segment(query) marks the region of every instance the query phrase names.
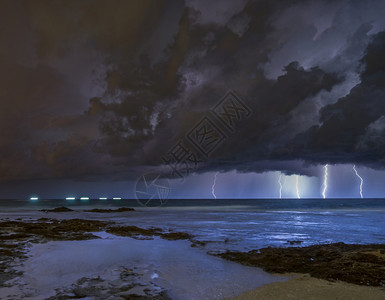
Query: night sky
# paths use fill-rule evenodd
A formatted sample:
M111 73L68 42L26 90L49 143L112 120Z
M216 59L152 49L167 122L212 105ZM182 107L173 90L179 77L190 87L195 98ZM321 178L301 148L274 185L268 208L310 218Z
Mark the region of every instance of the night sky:
M71 0L0 0L0 198L29 198L32 194L44 198L117 196L133 198L135 185L141 174L161 173L170 178L171 198L278 198L282 183L281 198L360 197L361 176L363 197L385 197L385 1L258 1L188 0L183 1ZM215 129L215 134L202 151L197 145L198 133ZM225 116L217 112L227 108L233 124L228 128ZM175 160L175 150L184 155ZM325 171L327 167L327 185L325 189ZM208 125L197 130L205 121Z

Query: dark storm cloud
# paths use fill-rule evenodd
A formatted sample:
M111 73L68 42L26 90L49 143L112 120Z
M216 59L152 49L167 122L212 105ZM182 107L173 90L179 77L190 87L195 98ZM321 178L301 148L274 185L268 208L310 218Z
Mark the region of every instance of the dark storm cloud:
M119 159L111 160L109 154L100 152L100 144L103 138L99 130L99 116L88 112L90 96L100 94L104 87L105 71L122 57L134 57L140 44L148 43L154 49L159 35L154 33L161 28L161 39L159 43L167 43L173 34L171 18L173 14L178 14L179 3L160 1L113 1L109 3L102 1L1 1L0 20L0 60L2 67L0 73L1 108L0 115L1 144L0 151L2 158L0 173L2 180L12 180L32 178L66 177L85 178L100 174L113 173L125 166Z
M195 12L187 11L180 20L180 29L175 38L175 43L170 47L168 60L152 65L144 54L138 63L125 64L121 63L106 74L109 88L103 98L91 100L91 111L97 111L105 115L106 119L102 124L102 129L110 138L106 140L109 153L117 157L125 156L132 159L132 164L156 165L161 163L161 156L199 120L220 98L228 88L234 87L248 98L248 104L254 111L253 117L246 121L234 137L230 138L207 163L207 167L202 169L214 168L247 170L242 166L253 161L270 159L270 152L296 134L295 124L290 127L290 122L295 116L295 109L303 102L323 91L331 91L332 87L341 82L342 77L333 73L327 73L316 66L305 71L296 61L284 67L284 74L275 80L267 79L257 64L267 60L266 44L269 30L268 19L275 11L272 5L251 3L233 17L238 20L242 16L248 22L243 22L249 29L241 35L239 27L236 35L229 27L220 26L214 22L200 24L200 15L196 16ZM120 94L119 102L108 103L118 90ZM172 69L176 56L180 67ZM256 14L257 16L254 20L247 16ZM173 72L170 80L170 67Z
M367 48L366 53L362 60L365 68L361 74L361 83L355 86L348 95L340 99L334 104L324 107L321 111L320 118L322 125L313 127L307 132L297 137L297 144L292 150L309 160L332 162L347 162L351 163L358 162L379 168L384 168L385 151L383 147L384 141L385 93L385 31L374 36Z
M254 98L248 98L248 103L253 111L252 116L248 119L243 120L235 134L230 136L211 159L210 168L235 169L244 172L278 170L284 170L288 175L300 171L305 174L306 164L283 162L280 157L275 151L293 138L295 130L290 124L292 120L297 118L296 109L299 105L322 91L330 91L332 87L343 80L335 74L328 74L316 67L306 71L294 61L286 67L284 75L279 76L277 80L260 79L252 93L259 96ZM302 158L294 157L283 157L287 160Z
M70 1L1 1L0 24L0 55L1 131L0 152L3 158L0 169L2 180L50 177L94 179L101 175L115 180L135 176L144 170L158 167L162 163L161 156L191 129L230 88L237 91L254 111L201 167L198 171L217 170L262 171L282 169L289 174L299 172L310 174L307 163L340 162L358 160L371 164L380 163L383 158L382 144L384 123L380 72L385 67L372 62L381 57L374 48L380 37L371 37L385 28L382 13L384 4L380 1L361 2L357 1L192 1L130 1L120 0Z

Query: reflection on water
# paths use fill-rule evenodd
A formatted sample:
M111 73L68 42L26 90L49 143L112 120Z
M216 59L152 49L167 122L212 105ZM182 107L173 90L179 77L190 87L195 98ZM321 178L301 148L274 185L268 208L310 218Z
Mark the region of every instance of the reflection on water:
M30 257L21 269L25 271L20 290L32 294L47 295L57 288L68 286L81 277L96 277L100 275L103 280L109 280L113 271L123 266L129 269L136 267L149 275L140 280L151 281L168 290L172 299L222 299L233 296L250 289L282 279L269 274L258 268L249 267L208 255L203 250L190 247L190 243L186 241L167 241L157 238L153 240L137 240L125 237L118 237L101 232L101 240L52 242L33 245L30 252Z
M0 216L15 218L19 217L24 219L42 217L47 217L47 214L37 211L43 207L56 207L62 205L69 206L77 211L56 215L51 213L49 217L72 218L110 219L118 223L145 227L154 226L191 233L201 240L210 242L206 245L207 250L237 249L242 250L259 248L267 246L291 246L288 241L300 240L302 245L332 242L359 243L385 243L385 234L381 228L385 228L385 199L284 199L280 200L272 199L267 199L183 200L169 200L167 207L155 208L148 208L138 207L136 212L109 214L85 213L80 210L92 207L106 207L137 206L136 200L103 201L90 199L87 203L78 201L69 204L59 200L19 201L12 202L0 200L0 205L3 212Z
M209 299L219 299L266 282L274 279L257 269L249 268L206 255L205 251L242 250L248 250L271 246L303 246L321 243L339 242L352 243L385 243L385 200L301 200L292 201L265 200L252 202L248 199L242 202L219 200L215 203L209 201L206 206L198 206L192 200L184 205L155 208L138 208L133 212L111 213L92 213L81 211L93 207L133 206L131 202L123 200L114 202L98 201L78 202L71 206L76 211L64 213L44 213L38 209L63 205L56 201L35 201L28 205L21 201L10 204L0 200L1 211L0 218L35 220L42 217L65 219L73 218L107 220L113 221L120 225L133 225L141 227L160 227L166 230L172 230L190 233L198 240L207 242L204 249L191 248L188 241L165 241L157 238L153 241L141 241L102 234L103 240L71 242L51 242L47 244L34 245L31 252L33 257L26 262L26 286L47 290L57 283L68 284L74 281L73 273L80 277L91 275L118 265L135 265L150 269L149 278L172 290L176 299L205 299L203 295L210 295ZM197 286L195 294L191 294L191 286Z

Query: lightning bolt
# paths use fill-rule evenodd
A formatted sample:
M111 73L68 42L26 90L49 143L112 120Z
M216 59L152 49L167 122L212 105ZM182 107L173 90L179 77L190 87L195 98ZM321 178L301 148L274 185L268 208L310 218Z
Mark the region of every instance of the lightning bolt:
M215 199L217 199L215 192L215 188L217 177L217 176L219 172L216 172L214 176L214 179L212 187L212 194Z
M326 198L327 185L328 177L328 165L327 163L324 167L324 177L323 186L323 190L322 194L324 199Z
M297 198L300 199L299 189L298 186L299 181L299 177L300 176L296 175L296 188Z
M280 187L279 190L279 197L281 200L282 196L282 186L283 188L281 180L282 176L282 174L280 174L278 179L278 183Z
M362 194L363 186L363 179L358 173L356 169L355 165L353 165L353 169L355 173L355 174L360 180L360 195L362 199L363 197L363 192Z

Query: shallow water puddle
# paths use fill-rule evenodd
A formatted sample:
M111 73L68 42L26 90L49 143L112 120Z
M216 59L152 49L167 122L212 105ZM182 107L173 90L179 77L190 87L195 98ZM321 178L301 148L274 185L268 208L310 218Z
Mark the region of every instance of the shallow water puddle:
M190 242L184 241L168 241L158 238L151 240L138 240L126 237L118 237L104 233L100 233L101 239L82 241L59 241L33 245L30 250L29 257L21 268L25 272L22 277L14 281L14 287L0 289L0 296L3 300L8 297L30 299L39 299L56 295L55 289L67 289L81 278L92 278L97 281L98 276L116 287L122 282L118 282L122 277L122 270L126 270L124 274L134 274L134 269L137 274L130 284L159 286L167 290L172 299L221 299L239 294L244 291L272 282L284 279L269 274L258 268L244 266L215 257L206 254L204 250L190 247ZM136 287L130 292L137 291ZM125 289L127 292L127 283Z

